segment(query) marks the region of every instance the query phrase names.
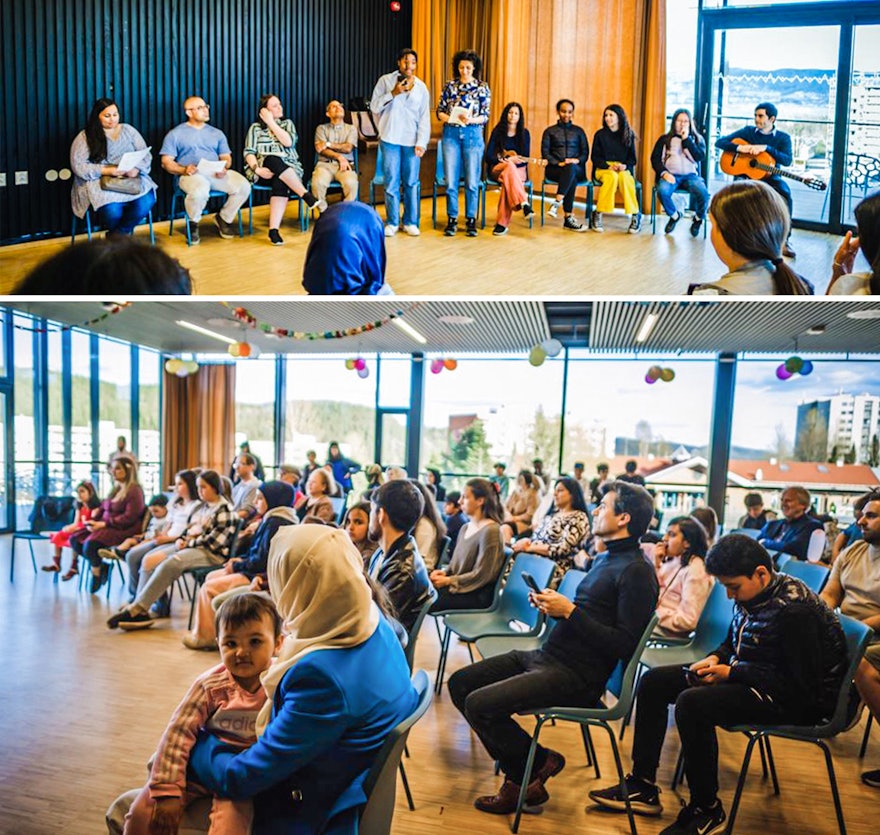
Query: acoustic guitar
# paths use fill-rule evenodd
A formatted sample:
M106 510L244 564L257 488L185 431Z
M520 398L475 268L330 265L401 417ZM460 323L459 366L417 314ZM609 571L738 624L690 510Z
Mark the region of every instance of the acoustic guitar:
M811 189L822 191L827 190L827 183L818 178L800 175L786 170L776 165L772 155L765 151L757 155L741 154L736 151L723 151L720 160L720 166L723 172L735 176L743 176L759 180L775 175L799 181ZM750 144L741 138L736 138L731 141L738 145Z
M548 162L546 159L538 158L525 158L524 156L523 160L528 163L537 165L541 167L547 166ZM513 157L519 155L514 150L505 150L502 155L505 158Z

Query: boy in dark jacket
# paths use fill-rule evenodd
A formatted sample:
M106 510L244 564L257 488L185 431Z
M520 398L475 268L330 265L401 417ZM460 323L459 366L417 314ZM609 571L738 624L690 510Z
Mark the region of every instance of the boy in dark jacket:
M735 601L734 616L725 642L708 656L686 668L676 665L655 668L644 675L638 689L638 707L633 748L633 772L625 780L633 812L658 816L662 811L655 778L667 725L667 706L673 703L692 801L681 810L677 820L660 835L708 835L726 828L726 816L718 796L716 727L744 724L815 724L832 714L848 661L845 638L837 617L800 580L774 572L769 554L761 545L746 535L732 534L722 538L707 554L706 567L727 589L728 596ZM625 804L619 785L590 793L591 800L605 807L624 812Z

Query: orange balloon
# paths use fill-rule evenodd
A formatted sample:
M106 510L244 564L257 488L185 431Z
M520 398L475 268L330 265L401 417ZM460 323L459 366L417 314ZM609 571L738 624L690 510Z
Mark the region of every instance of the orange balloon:
M250 357L251 353L251 346L247 343L243 342L239 344L239 356L245 358Z
M457 360L453 359L445 359L443 365L448 370L455 370L457 367Z

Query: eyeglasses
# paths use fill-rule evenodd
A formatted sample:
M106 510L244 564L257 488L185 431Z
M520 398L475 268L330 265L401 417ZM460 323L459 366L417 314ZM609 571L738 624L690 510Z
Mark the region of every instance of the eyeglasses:
M210 109L210 105L208 104L202 104L191 108L187 108L184 112L188 112L192 110L205 110Z

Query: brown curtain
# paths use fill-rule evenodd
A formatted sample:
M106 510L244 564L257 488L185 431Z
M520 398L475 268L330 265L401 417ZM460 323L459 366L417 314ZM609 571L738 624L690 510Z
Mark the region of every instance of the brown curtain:
M199 466L226 474L230 463L229 457L234 450L235 410L235 365L202 365L196 374L182 378L164 372L163 440L164 446L162 473L163 484L168 484L179 470Z
M610 102L623 105L640 140L638 175L648 196L654 181L649 158L654 142L665 131L666 21L666 0L413 0L413 46L419 54L419 71L435 103L450 72L449 62L456 49L473 48L483 57L485 78L492 89L491 128L508 101L519 101L524 107L532 138L533 156L539 156L542 129L556 121L555 102L563 96L576 101L575 118L590 138L601 127L603 110ZM540 181L540 171L532 169L533 180Z

